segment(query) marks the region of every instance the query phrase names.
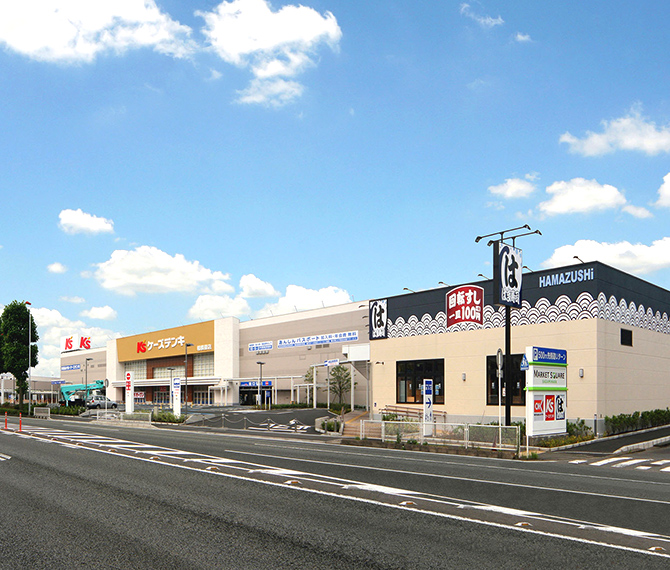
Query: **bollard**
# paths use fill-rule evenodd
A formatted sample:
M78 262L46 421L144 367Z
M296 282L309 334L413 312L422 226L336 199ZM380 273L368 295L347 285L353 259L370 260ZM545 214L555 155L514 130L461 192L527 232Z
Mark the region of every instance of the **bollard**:
M5 412L5 428L3 429L7 430L8 425L7 422L7 418L8 414L9 413Z
M23 431L22 430L22 415L20 411L19 413L19 432Z

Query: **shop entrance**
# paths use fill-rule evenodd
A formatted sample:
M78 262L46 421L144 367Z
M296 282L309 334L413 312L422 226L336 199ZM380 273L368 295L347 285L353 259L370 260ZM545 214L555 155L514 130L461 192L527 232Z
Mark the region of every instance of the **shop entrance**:
M250 406L258 404L259 397L258 382L256 381L249 381L247 382L241 382L239 392L239 401L240 405L248 405ZM272 396L271 391L272 381L263 381L261 386L260 397L262 405L271 404L271 400Z

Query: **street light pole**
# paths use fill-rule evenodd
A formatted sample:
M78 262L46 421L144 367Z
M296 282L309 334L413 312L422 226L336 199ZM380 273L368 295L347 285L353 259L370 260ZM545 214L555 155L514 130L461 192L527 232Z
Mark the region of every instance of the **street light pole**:
M84 405L86 408L86 399L87 401L89 395L88 392L88 382L87 378L88 364L89 361L93 360L93 358L87 357L85 360L85 392Z
M258 366L259 364L260 370L259 380L258 387L258 401L259 407L261 404L261 395L262 375L262 368L265 363L260 361L257 361Z
M28 348L28 398L28 414L30 417L31 407L31 345L32 341L31 334L32 325L31 310L31 303L26 301L25 300L25 304L28 310L28 335L29 339Z
M187 413L188 407L188 383L187 360L187 353L188 347L191 347L195 345L191 343L185 343L185 414Z

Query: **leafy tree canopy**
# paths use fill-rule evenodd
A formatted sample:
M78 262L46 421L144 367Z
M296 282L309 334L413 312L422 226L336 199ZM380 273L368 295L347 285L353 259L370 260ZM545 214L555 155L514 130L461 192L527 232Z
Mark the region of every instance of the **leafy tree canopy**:
M30 368L38 365L38 348L35 344L39 337L36 325L26 303L15 300L5 306L0 319L0 360L2 364L3 371L12 373L16 380L16 388L19 395L19 400L22 404L24 394L28 391L28 385L29 351L28 347L30 342Z

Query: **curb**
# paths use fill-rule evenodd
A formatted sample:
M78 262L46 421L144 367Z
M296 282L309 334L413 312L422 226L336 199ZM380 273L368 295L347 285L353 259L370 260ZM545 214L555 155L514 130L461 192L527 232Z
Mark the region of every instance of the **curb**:
M665 436L665 437L629 445L621 447L613 452L615 454L624 454L637 451L641 451L659 445L670 443L670 436Z

